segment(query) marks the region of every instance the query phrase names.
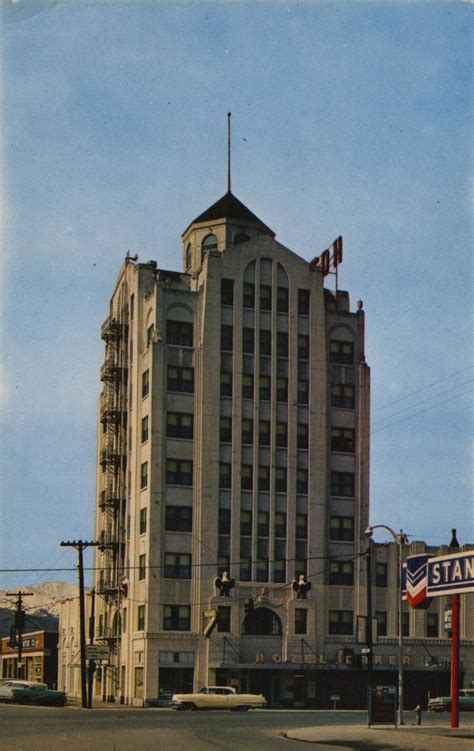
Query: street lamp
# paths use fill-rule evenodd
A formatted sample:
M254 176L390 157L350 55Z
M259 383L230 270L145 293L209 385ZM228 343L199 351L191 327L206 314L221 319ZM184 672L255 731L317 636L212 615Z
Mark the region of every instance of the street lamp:
M402 551L403 547L408 541L406 536L401 529L398 535L394 530L387 526L379 523L378 525L368 526L365 531L366 537L370 539L373 535L374 529L385 529L392 537L394 541L398 546L399 557L399 585L400 589L399 593L398 612L398 725L404 725L403 716L403 645L402 622L402 585L403 563Z

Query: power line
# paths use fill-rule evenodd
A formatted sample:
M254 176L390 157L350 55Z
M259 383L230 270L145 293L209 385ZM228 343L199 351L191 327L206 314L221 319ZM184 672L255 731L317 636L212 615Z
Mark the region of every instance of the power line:
M405 399L409 397L417 394L434 386L454 376L462 373L473 368L473 365L467 367L449 374L441 379L440 379L412 392L408 392L408 393L386 404L376 408L371 411L374 412L384 409Z
M445 400L413 414L407 416L385 426L377 428L371 432L376 433L380 431L385 430L399 423L415 417L426 412L435 407L441 406L456 399L470 394L474 392L465 392Z
M377 421L381 421L391 419L399 414L407 411L436 398L450 392L451 391L460 387L474 382L474 378L466 381L451 387L445 390L426 398L387 416L378 418Z

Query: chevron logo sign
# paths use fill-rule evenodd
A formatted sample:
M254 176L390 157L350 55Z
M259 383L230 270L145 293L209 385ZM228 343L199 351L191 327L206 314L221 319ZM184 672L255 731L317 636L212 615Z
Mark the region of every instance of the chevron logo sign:
M429 555L423 554L408 557L406 562L404 582L405 585L403 593L404 597L413 609L424 609L428 607L432 598L427 597L428 572L428 568L427 564L430 557Z

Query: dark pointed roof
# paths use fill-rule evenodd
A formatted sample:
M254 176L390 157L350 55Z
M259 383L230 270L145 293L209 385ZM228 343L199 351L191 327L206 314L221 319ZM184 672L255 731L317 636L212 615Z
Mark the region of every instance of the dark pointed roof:
M275 233L266 225L238 199L229 191L205 211L193 220L192 224L204 222L211 222L214 220L225 218L231 220L235 220L238 222L250 222L258 225L267 233L274 237Z

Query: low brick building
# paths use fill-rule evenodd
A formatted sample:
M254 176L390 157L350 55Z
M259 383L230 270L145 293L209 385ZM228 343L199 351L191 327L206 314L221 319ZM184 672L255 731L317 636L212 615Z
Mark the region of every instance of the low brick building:
M3 637L1 641L1 677L6 678L18 678L45 683L51 688L57 688L58 648L58 632L39 630L31 632L24 633L22 637L22 665L18 665L18 647L13 648L9 646L10 637Z

